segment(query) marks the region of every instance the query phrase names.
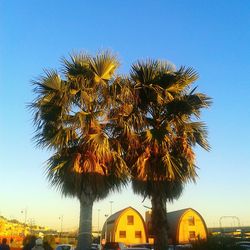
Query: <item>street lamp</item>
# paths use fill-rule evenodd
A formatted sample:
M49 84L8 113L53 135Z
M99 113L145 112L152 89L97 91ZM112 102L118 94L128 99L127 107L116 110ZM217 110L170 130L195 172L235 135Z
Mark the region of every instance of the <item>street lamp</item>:
M115 201L109 201L110 203L110 215L112 215L112 203Z
M30 229L30 233L33 234L34 233L33 230L34 232L35 223L35 219L34 218L30 218L29 221Z
M27 208L26 208L20 212L23 213L24 213L24 224L26 224L27 218Z
M100 245L101 243L101 236L99 226L100 213L100 209L98 209L98 234Z
M62 235L62 228L63 220L63 216L62 214L59 218L59 219L61 222L60 235L60 239Z
M99 230L99 225L100 213L100 209L98 209L98 226L97 231L98 229L98 234L99 236L100 228Z
M105 213L106 221L105 234L105 242L107 242L107 217L110 215L106 214Z
M24 230L23 228L24 232L23 233L25 237L26 228L27 216L27 208L23 209L25 210L21 210L21 213L24 213Z

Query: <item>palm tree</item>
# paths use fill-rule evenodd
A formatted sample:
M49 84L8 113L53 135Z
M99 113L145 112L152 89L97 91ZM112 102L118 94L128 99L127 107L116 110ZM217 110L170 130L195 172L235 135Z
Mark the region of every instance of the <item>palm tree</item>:
M106 197L110 191L116 190L126 183L129 176L127 166L119 151L119 141L112 137L110 130L109 112L114 104L113 95L120 78L114 75L119 64L115 56L108 52L104 52L94 56L83 54L74 55L68 60L64 58L62 64L61 77L57 71L51 70L47 70L44 75L34 82L34 92L36 96L30 107L33 112L34 124L36 131L34 139L39 147L51 149L53 153L47 162L46 174L49 181L55 187L65 196L77 197L80 202L80 214L79 231L77 249L81 250L90 249L92 233L92 211L93 203L98 200Z
M189 181L194 181L197 175L196 171L194 147L197 144L206 150L209 150L206 128L205 124L199 121L201 109L209 107L210 103L210 98L201 93L196 93L196 88L191 89L191 86L198 77L196 72L191 68L182 67L177 70L170 64L166 62L149 60L145 62L139 62L133 65L129 80L132 88L133 104L133 108L126 119L127 126L126 131L130 132L126 133L128 144L125 146L127 151L126 158L131 167L133 188L135 192L151 199L152 207L152 227L155 237L155 249L160 250L167 249L167 244L168 240L167 233L166 202L179 197L184 186ZM141 126L134 126L136 121Z

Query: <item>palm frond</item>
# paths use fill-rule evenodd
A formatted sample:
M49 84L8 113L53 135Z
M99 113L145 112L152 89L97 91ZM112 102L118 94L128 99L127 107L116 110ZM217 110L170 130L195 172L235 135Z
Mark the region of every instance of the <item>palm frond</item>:
M166 200L171 202L176 199L180 197L182 193L184 188L184 184L182 182L178 181L166 181L168 180L162 181L144 181L136 179L132 179L132 185L133 191L137 194L141 195L143 197L147 197L151 198L160 192L158 191L161 190L161 193L162 197L166 198Z
M110 80L114 74L115 70L118 68L119 64L119 63L115 56L113 55L109 52L105 52L100 54L95 57L92 57L90 60L90 67L91 69L94 73L95 77L94 79L96 83L105 84L105 81Z
M148 85L153 84L158 74L158 72L159 62L156 60L149 60L145 61L139 61L135 63L132 65L130 75L133 80L136 84L137 85Z
M70 80L72 82L69 84L73 85L72 87L78 88L82 87L80 86L85 83L86 86L87 79L88 80L93 78L93 74L90 69L89 64L90 57L88 54L84 53L79 53L81 54L74 54L70 55L70 59L66 59L64 56L61 60L62 64L62 73L65 75L66 79Z

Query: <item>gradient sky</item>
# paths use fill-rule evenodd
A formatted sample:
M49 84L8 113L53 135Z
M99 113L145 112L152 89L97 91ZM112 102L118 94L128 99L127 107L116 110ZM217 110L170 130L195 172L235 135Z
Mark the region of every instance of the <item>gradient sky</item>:
M30 81L41 74L44 68L60 68L60 58L73 52L86 51L93 54L104 49L109 49L116 53L121 62L120 73L128 73L131 64L138 59L152 58L169 60L178 67L182 65L194 67L201 76L197 82L198 90L204 92L213 98L213 106L203 113L202 119L208 126L211 152L205 152L197 148L197 161L199 178L196 184L188 184L181 198L168 206L169 211L190 207L195 209L202 214L208 226L219 226L219 217L227 215L238 216L242 225L250 225L250 135L249 131L250 115L249 101L250 93L250 0L244 0L150 0L118 0L94 1L30 0L24 1L0 0L0 161L0 212L3 216L24 221L23 209L27 207L27 218L39 224L59 229L60 225L59 217L63 215L63 230L78 228L79 206L77 199L62 198L60 194L49 185L44 174L44 163L50 155L46 150L35 148L32 138L34 131L31 121L32 117L25 106L34 99ZM144 215L146 209L143 205L150 206L150 202L132 193L131 188L127 187L120 193L111 195L93 206L93 226L97 227L98 209L100 209L100 228L105 219L104 214L110 214L110 201L115 201L111 204L114 212L131 205ZM233 225L235 221L229 220L222 223Z

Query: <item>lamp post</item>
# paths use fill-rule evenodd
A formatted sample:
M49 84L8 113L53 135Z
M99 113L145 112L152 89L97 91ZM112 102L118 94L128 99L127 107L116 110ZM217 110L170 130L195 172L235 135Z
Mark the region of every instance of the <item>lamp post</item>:
M105 242L107 242L107 217L110 215L106 214L105 213L106 221L105 234Z
M112 215L112 203L115 201L109 201L110 203L110 215Z
M34 232L35 223L35 219L34 218L30 218L29 221L30 229L30 233L33 234Z
M61 220L60 231L60 238L61 240L62 232L63 218L63 216L62 214L59 218L60 222Z
M101 246L101 235L99 225L100 213L100 209L98 209L98 232L99 242Z
M99 230L99 225L100 213L100 209L98 209L98 226L97 231L98 229L98 234L99 236L100 228Z
M25 210L21 210L21 213L25 214L24 215L24 229L23 230L24 232L23 233L25 237L26 228L27 216L27 208L23 209Z

